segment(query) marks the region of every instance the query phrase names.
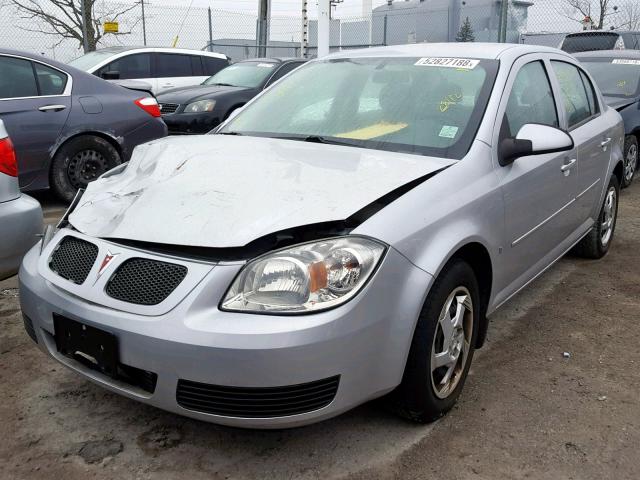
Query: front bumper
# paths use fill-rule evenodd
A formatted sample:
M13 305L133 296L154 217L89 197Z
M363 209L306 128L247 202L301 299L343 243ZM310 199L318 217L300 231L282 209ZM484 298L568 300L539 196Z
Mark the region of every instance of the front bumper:
M299 426L334 416L393 389L401 380L416 320L432 279L430 275L414 266L391 248L374 277L359 295L346 304L329 311L299 316L277 316L221 312L217 307L228 286L242 265L234 264L199 266L203 278L194 287L183 292L179 301L165 309L128 311L80 298L64 280L54 281L49 273L42 274L52 247L47 247L41 258L37 246L25 257L20 273L21 301L23 313L31 322L40 348L55 359L94 382L112 391L168 411L211 422L233 426L257 428L274 428ZM292 386L337 377L340 382L331 404L305 413L267 418L253 418L205 413L181 406L177 399L178 380L228 387L266 388ZM54 341L54 313L113 333L118 339L120 361L125 365L157 374L155 392L150 393L110 378L58 353ZM124 247L99 240L90 239L102 248L123 252ZM127 249L124 255L150 255ZM85 283L93 283L91 275Z
M220 124L223 119L215 112L207 112L203 113L176 113L163 115L162 117L168 128L169 135L206 134Z

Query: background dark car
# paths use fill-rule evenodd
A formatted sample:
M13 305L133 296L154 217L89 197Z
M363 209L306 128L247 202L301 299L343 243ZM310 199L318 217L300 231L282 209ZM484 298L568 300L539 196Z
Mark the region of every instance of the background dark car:
M605 102L620 113L624 120L625 132L624 156L625 168L623 177L622 188L630 185L637 170L640 135L640 50L610 50L606 51L585 52L574 55L594 78L603 95Z
M564 39L560 46L561 49L569 53L573 53L600 50L640 49L640 32L636 31L596 31L591 30L569 34Z
M113 84L64 64L32 54L0 49L0 116L14 144L20 171L20 186L23 191L50 188L63 200L70 201L77 190L115 166L128 160L134 147L142 143L165 136L167 131L155 99L139 91L135 91Z
M203 134L213 129L228 117L233 111L242 106L263 90L307 61L303 59L260 58L238 62L226 68L204 81L201 85L169 90L158 96L163 118L169 129L169 134Z

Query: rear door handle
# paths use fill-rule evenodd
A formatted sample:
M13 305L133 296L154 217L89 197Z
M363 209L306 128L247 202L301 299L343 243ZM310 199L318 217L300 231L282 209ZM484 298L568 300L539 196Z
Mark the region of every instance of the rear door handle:
M576 158L570 160L566 163L562 165L561 170L565 175L565 176L569 175L571 168L576 164L577 160Z
M609 145L612 139L609 137L608 137L600 143L600 145L604 150Z
M60 111L66 109L66 105L48 105L40 107L39 106L38 110L43 112L54 111Z

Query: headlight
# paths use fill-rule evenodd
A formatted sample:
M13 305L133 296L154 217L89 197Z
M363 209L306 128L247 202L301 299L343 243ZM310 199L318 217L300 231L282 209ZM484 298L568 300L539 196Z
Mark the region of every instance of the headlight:
M215 100L201 100L188 104L185 108L184 113L190 113L209 112L213 111L216 104Z
M349 236L323 240L304 244L267 254L248 263L236 277L222 302L222 310L269 313L300 313L323 310L345 303L351 298L365 285L383 256L386 248L382 243L366 238Z

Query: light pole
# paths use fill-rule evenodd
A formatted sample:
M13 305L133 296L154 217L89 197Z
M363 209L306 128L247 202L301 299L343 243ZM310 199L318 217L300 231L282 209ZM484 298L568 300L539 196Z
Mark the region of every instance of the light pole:
M330 36L330 18L331 0L318 0L318 37L317 56L322 57L329 54Z

